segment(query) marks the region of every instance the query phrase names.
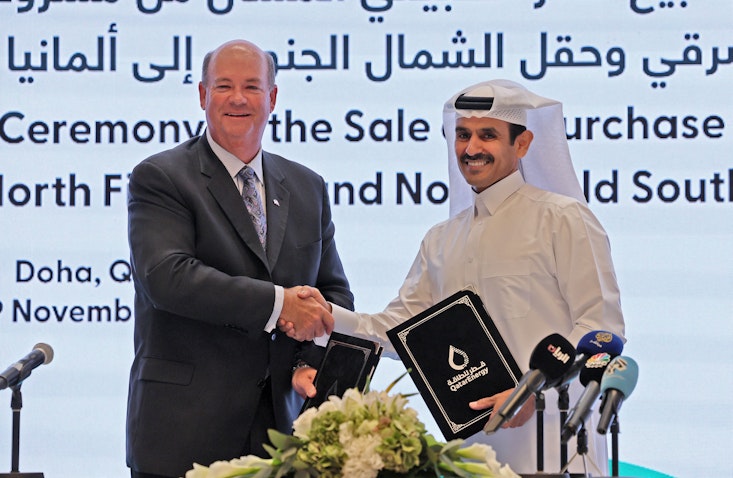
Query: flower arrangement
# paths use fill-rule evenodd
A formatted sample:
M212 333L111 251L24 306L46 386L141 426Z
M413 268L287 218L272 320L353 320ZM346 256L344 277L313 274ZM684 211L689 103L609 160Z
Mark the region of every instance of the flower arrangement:
M347 390L343 397L332 396L317 408L307 409L294 423L293 435L286 435L274 430L269 431L270 445L264 446L272 458L266 459L249 455L228 461L218 461L207 467L196 463L184 478L325 478L346 477L350 478L445 477L485 477L520 478L507 465L501 466L494 451L489 445L474 444L463 448L463 440L454 440L447 443L437 442L426 430L424 424L418 420L416 410L407 407L407 396L401 394L389 395L390 386L386 391L361 393L356 389Z

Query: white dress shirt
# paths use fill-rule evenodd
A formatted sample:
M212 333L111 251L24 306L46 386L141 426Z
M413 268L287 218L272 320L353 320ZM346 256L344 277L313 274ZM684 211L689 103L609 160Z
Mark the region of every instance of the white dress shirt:
M214 153L221 162L224 165L241 195L243 188L243 182L238 173L241 171L245 164L238 158L226 150L215 142L207 129L206 134L207 139ZM262 200L263 211L267 214L266 193L264 183L262 156L261 148L252 160L246 164L254 170L256 178L256 186ZM273 331L281 313L284 301L284 290L282 286L274 285L275 293L275 297L272 313L264 329L267 333Z

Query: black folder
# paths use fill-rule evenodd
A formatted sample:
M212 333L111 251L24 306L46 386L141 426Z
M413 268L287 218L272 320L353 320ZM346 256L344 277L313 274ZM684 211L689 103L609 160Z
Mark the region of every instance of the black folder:
M379 343L339 333L333 332L328 341L325 354L318 368L314 382L317 392L316 396L306 399L300 413L309 408L318 406L327 400L329 396L334 395L341 397L348 388L356 388L363 392L373 374L381 355L382 349Z
M473 410L468 406L469 402L515 387L521 377L520 370L478 295L470 290L464 290L453 295L387 332L388 337L408 370L413 381L446 439L466 438L482 430L492 409Z

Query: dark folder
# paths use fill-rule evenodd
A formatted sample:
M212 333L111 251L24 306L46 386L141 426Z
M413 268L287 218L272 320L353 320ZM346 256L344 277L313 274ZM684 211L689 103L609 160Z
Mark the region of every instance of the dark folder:
M521 372L478 295L471 291L465 290L453 295L387 332L388 337L402 360L446 439L466 438L480 431L488 419L492 409L474 410L468 407L469 402L515 387L521 377Z
M301 413L308 408L316 407L327 400L329 396L334 395L341 397L347 389L354 388L363 391L373 374L381 355L382 348L378 343L360 338L333 332L328 341L325 354L317 370L314 384L317 390L316 396L305 400Z

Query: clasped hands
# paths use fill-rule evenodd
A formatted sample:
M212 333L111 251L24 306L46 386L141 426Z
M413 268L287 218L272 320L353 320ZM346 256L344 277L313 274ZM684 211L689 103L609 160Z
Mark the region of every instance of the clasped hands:
M277 322L278 328L288 336L299 341L312 340L317 337L333 332L334 326L334 319L331 313L332 308L317 288L306 286L298 286L284 289L284 299L282 312Z

